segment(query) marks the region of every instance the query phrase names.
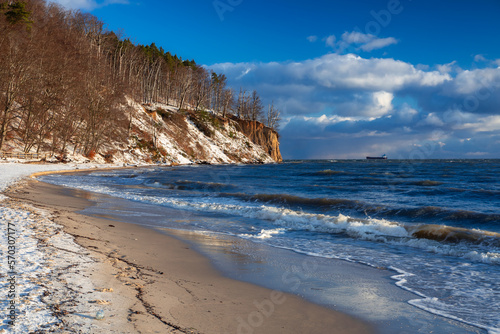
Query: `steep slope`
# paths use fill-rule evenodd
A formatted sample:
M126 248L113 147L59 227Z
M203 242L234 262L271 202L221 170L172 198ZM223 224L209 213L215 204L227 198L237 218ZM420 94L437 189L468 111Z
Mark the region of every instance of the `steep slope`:
M123 124L118 128L109 130L118 134L100 146L98 150L89 154L84 152L77 142L69 142L63 154L55 154L49 160L105 163L106 162L139 164L155 162L173 164L209 163L214 164L237 163L268 163L281 162L277 132L258 122L244 121L232 116L227 118L223 118L210 112L202 111L179 111L177 107L158 103L142 105L128 98L126 103L118 112ZM6 145L4 152L23 152L24 144L19 136L14 136ZM41 146L48 148L55 137L52 133ZM51 152L42 148L41 152L45 156Z
M236 123L239 130L248 137L251 141L257 145L261 146L270 156L273 160L277 162L281 162L282 158L279 147L279 137L278 133L274 130L270 128L266 127L261 123L256 121L252 121L239 119L233 116L232 118Z
M223 118L206 111L180 111L175 107L157 103L142 105L129 100L130 126L128 145L117 143L110 143L104 146L102 157L109 161L115 161L132 162L137 161L171 163L176 164L203 163L217 164L224 163L269 163L282 162L277 133L258 122L243 121L234 117L228 118Z

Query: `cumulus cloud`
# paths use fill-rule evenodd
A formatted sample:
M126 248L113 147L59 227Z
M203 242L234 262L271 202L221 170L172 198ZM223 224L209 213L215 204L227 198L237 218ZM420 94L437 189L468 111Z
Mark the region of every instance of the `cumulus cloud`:
M487 60L483 55L479 54L477 55L475 55L474 60L476 62L486 62Z
M353 54L341 55L332 53L321 57L300 62L242 63L222 63L209 66L213 70L224 73L230 78L241 78L239 84L256 83L265 83L273 85L285 85L289 83L300 83L306 86L319 87L335 91L342 90L371 91L382 91L391 92L409 87L437 86L452 79L449 75L434 71L423 71L408 63L388 58L373 58L367 59ZM249 72L244 77L240 75L245 72Z
M452 62L445 64L440 64L436 66L439 72L444 73L450 73L461 69L456 66L456 61L452 61Z
M369 52L374 50L383 48L393 44L397 44L397 40L396 39L392 37L387 37L389 38L380 38L374 39L360 46L361 50Z
M350 32L344 32L341 36L337 41L334 35L329 36L324 39L326 46L333 48L336 52L341 53L347 50L352 48L366 52L370 52L374 50L383 48L393 44L397 44L398 40L392 37L383 38L379 38L376 36L371 34L367 34L355 31Z
M227 63L210 66L214 71L225 73L229 79L229 84L236 89L258 90L265 103L273 101L281 108L284 121L281 132L283 153L286 158L359 158L366 154L387 154L391 157L407 158L415 156L415 151L432 145L432 150L418 151L419 157L467 157L470 152L490 152L483 157L497 157L500 149L500 68L495 65L483 69L462 70L453 63L433 67L419 66L389 58L365 58L351 54L333 53L299 62L245 63ZM350 35L345 37L350 41L366 41L366 35ZM473 138L469 142L463 138Z
M458 74L452 83L451 90L456 93L465 95L469 94L484 95L489 95L488 93L500 87L500 72L498 68L485 68L487 69L465 70Z
M333 48L335 47L335 43L336 39L335 35L331 35L325 38L325 42L326 46L332 47Z
M392 93L387 92L383 91L379 91L381 92L377 92L373 93L373 99L374 105L371 111L371 116L378 117L384 115L388 113L392 110L393 106L392 105L392 101L394 97Z
M444 122L434 113L429 113L426 117L417 124L417 126L427 126L440 127L444 125Z
M50 0L51 2L59 4L69 9L79 9L91 11L91 10L109 5L116 4L129 4L128 0L100 0L102 1L94 0Z
M460 126L461 129L466 129L471 130L474 132L500 132L500 116L494 115L495 116L490 116L479 118L474 119L474 121L470 123L465 123Z

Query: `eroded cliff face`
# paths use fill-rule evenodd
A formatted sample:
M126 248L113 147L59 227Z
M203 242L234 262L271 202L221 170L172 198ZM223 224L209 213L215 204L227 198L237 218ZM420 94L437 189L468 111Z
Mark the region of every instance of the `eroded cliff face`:
M157 162L181 164L200 163L218 164L223 163L266 163L281 162L282 158L279 149L278 133L260 123L241 120L235 117L224 118L209 112L199 111L180 111L175 107L159 104L140 105L130 100L132 111L129 147L113 151L113 160L149 160Z
M282 158L279 147L279 138L278 133L274 130L270 128L263 125L262 123L255 121L242 120L232 116L232 120L238 124L237 128L250 139L253 143L262 147L271 157L274 161L278 162L282 162Z

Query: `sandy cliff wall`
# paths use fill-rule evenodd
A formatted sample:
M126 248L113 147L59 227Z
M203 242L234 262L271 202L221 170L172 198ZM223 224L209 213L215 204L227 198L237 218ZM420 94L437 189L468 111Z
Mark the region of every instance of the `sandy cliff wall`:
M264 126L262 123L242 120L235 117L225 118L201 111L185 111L181 112L174 107L159 104L143 105L143 106L130 102L134 109L132 125L132 139L128 148L125 152L137 156L148 154L153 161L157 161L177 163L270 163L282 161L277 132Z
M260 146L270 155L273 160L277 162L281 162L282 158L279 147L279 137L277 132L270 128L266 127L260 122L237 119L238 118L232 118L238 125L238 129L243 133L255 144Z

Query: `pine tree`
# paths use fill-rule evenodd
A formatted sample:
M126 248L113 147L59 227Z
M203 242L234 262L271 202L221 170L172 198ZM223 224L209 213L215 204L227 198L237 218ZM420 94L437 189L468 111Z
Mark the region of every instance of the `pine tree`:
M18 23L22 23L26 24L27 28L30 29L33 22L30 18L32 13L26 9L26 3L18 1L17 2L6 4L8 3L3 3L1 9L6 10L4 14L7 20L10 24L14 25Z

